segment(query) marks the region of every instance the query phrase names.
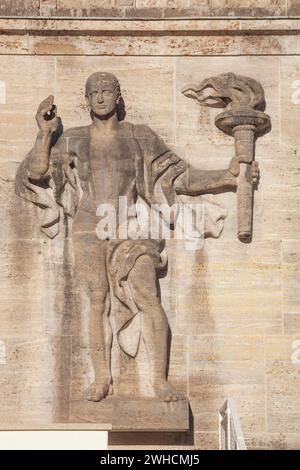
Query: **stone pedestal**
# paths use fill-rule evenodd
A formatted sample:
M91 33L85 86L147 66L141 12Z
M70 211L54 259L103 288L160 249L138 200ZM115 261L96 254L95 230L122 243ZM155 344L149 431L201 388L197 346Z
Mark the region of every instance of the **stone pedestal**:
M185 432L189 430L189 405L186 399L168 403L154 398L140 398L115 396L109 396L105 401L98 403L89 402L81 400L72 402L70 421L80 423L100 423L104 420L111 423L111 431L151 431L174 432Z

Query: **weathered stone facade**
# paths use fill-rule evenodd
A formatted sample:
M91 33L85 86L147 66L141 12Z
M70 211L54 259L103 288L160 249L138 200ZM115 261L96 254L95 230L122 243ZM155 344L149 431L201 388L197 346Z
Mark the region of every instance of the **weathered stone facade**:
M210 200L224 205L228 213L221 236L217 239L207 239L204 250L197 252L183 251L177 240L168 244L169 274L161 279L162 299L172 331L169 378L189 399L193 416L193 431L186 433L111 433L110 440L111 447L218 448L218 410L225 399L233 397L236 401L248 448L295 449L300 448L299 365L300 315L298 277L300 271L299 208L299 95L300 65L299 20L295 19L235 19L142 21L125 19L124 16L276 15L297 15L298 2L265 1L258 10L252 1L244 2L243 10L235 1L147 2L86 2L86 12L79 12L74 1L29 1L25 2L2 2L0 15L66 15L121 16L124 20L53 20L0 19L0 79L5 85L0 104L0 132L1 264L0 329L5 351L0 361L1 399L1 428L13 422L39 424L64 420L67 412L69 390L73 396L87 384L82 372L86 357L70 330L64 334L70 300L68 293L68 266L63 263L65 246L63 239L47 240L39 230L38 210L14 195L15 174L20 163L32 146L36 130L34 115L41 100L52 93L66 128L83 125L89 122L83 87L86 79L94 70L114 72L120 79L129 120L136 123L147 123L183 158L204 169L225 168L234 152L233 140L214 127L214 117L220 111L201 108L181 94L185 85L226 71L255 78L262 84L266 94L267 112L271 117L273 130L257 142L256 156L261 172L259 189L255 194L252 244L242 244L236 237L236 194L230 193L209 196Z
M298 16L300 11L300 6L298 0L263 0L259 2L252 0L243 1L237 0L85 0L84 2L76 0L2 0L0 7L0 14L10 16L46 16L99 17L103 16L112 17L129 17L151 18L174 17L227 17L225 16L234 17L245 16L249 17L276 16Z

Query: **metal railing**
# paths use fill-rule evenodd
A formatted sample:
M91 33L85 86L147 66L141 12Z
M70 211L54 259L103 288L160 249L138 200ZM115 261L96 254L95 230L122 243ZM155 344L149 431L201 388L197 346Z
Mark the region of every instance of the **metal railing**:
M246 450L246 446L237 411L236 406L234 401L230 399L227 399L219 411L219 450Z

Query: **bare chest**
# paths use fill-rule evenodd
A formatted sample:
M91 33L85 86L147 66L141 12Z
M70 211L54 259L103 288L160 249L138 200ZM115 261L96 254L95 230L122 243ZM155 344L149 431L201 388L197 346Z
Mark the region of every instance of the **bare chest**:
M126 195L131 198L135 186L136 172L136 161L138 157L138 151L136 143L132 138L120 134L101 139L91 136L89 148L89 168L90 180L93 188L94 200L98 205L101 202L116 202L118 197Z

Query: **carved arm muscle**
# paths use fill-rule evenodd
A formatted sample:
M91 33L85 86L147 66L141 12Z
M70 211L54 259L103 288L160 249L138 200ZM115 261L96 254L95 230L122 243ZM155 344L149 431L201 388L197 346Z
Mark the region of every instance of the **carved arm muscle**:
M49 167L50 150L51 138L51 133L45 134L40 131L39 130L36 140L35 144L28 157L27 164L27 168L29 177L38 180L43 179L46 175L48 171Z
M221 170L200 170L189 166L186 171L175 180L175 189L178 194L184 194L194 196L217 191L227 191L236 189L237 185L236 177L231 172L229 169Z
M48 172L50 155L52 134L56 131L59 125L59 119L56 113L56 107L53 103L54 97L51 95L39 105L36 116L36 120L39 127L39 131L33 148L27 158L27 169L29 177L36 180L41 180L45 178Z

